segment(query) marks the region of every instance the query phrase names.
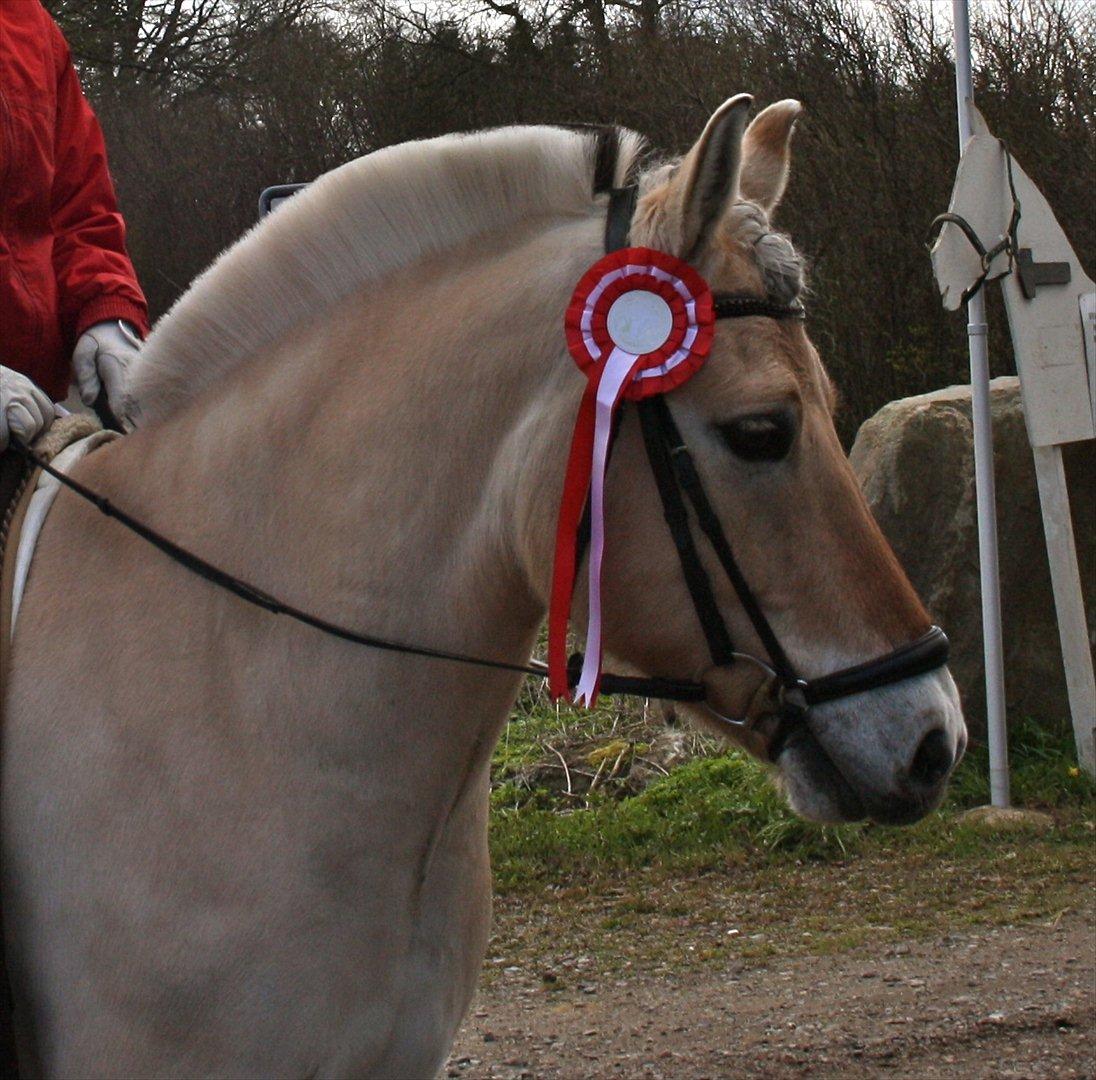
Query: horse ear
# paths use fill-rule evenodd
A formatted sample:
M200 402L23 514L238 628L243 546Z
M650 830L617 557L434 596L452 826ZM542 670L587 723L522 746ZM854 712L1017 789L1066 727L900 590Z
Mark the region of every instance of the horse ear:
M695 257L713 226L737 196L742 156L742 146L747 114L753 99L749 94L740 94L727 100L711 117L699 139L685 157L673 182L680 215L680 256L686 259Z
M796 121L803 111L802 105L797 101L790 99L772 104L758 114L750 124L743 139L740 196L757 204L769 214L777 206L785 190L789 172L790 144Z

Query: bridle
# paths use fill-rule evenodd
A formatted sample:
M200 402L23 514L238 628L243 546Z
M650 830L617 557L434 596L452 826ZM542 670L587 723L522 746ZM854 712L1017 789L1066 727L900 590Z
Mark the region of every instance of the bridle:
M777 724L767 737L767 754L774 761L795 729L805 724L810 707L899 682L945 665L950 645L942 629L934 625L914 641L878 658L810 680L803 679L792 664L737 562L718 517L706 493L693 460L663 395L637 403L645 447L687 588L705 638L712 665L723 670L739 663L751 663L766 675ZM767 654L768 662L736 649L717 602L709 575L701 561L691 529L689 507ZM766 714L736 720L721 715L707 703L707 690L702 684L697 699L720 725L745 730L753 729ZM802 317L793 314L769 317Z
M948 639L937 625L915 640L875 659L806 681L797 673L739 566L664 394L636 402L645 448L688 591L702 629L714 668L727 670L737 664L752 664L765 675L771 709L738 720L720 715L709 705L706 684L694 680L601 674L601 693L690 702L705 706L717 722L730 730L751 731L774 716L777 726L766 734L767 755L775 761L793 733L806 727L810 707L897 683L939 668L948 661ZM11 447L79 496L193 573L253 605L361 646L546 678L548 668L537 662L517 664L392 640L347 628L295 607L197 556L57 469L33 451L14 442ZM763 660L735 648L693 536L689 509L736 594L769 659ZM610 140L600 134L594 193L610 195L604 242L608 252L626 247L637 196L637 186L611 187L612 163L606 155ZM783 320L804 318L803 308L754 297L716 293L713 297L715 318L763 317ZM577 683L583 655L575 653L567 664L570 685Z
M739 719L723 716L709 705L707 686L697 681L634 678L625 680L611 674L602 674L601 692L639 694L701 704L719 725L741 731L753 730L767 717L776 716L776 726L767 734L767 754L774 762L796 729L805 726L810 707L897 683L942 667L948 661L949 641L941 628L934 625L916 640L874 659L810 680L803 679L792 664L738 564L664 394L636 402L647 456L690 598L702 630L713 667L726 670L736 664L749 663L765 674L772 710ZM702 563L692 531L690 507L699 529L708 542L767 655L767 662L736 648L719 607L709 574ZM713 293L715 319L753 317L802 320L806 315L802 307L749 296ZM605 246L607 253L627 246L639 189L634 184L610 190L605 232ZM582 662L578 653L568 664L573 683Z

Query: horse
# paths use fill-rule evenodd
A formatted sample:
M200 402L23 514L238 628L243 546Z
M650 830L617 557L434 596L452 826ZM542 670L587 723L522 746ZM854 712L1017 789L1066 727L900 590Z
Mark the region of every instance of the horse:
M473 992L488 940L491 890L487 830L490 755L521 685L520 673L361 647L270 614L193 575L67 491L46 520L18 620L5 703L1 828L5 939L24 1063L36 1075L431 1076L441 1067ZM574 284L602 252L607 187L638 183L630 240L687 259L715 288L789 304L804 290L802 258L769 223L786 187L798 102L776 102L747 124L751 98L741 94L722 105L681 160L648 162L637 134L546 126L497 129L386 148L325 174L221 255L155 328L129 381L136 431L87 457L73 477L204 559L327 620L404 641L520 665L531 655L549 601L554 529L570 435L584 380L563 345L562 316ZM833 427L835 392L801 321L754 316L719 322L704 368L667 397L747 579L789 654L808 677L876 656L922 634L930 621L867 509ZM810 738L787 743L772 768L793 809L813 820L913 821L935 806L966 738L956 688L944 667L820 705L808 715ZM602 623L606 654L641 675L703 677L711 665L663 518L635 419L624 409L608 475ZM749 708L765 675L742 663L689 710L699 724ZM766 655L735 591L720 581L714 595L742 649ZM762 727L741 740L763 754ZM574 614L581 626L587 601L578 587Z

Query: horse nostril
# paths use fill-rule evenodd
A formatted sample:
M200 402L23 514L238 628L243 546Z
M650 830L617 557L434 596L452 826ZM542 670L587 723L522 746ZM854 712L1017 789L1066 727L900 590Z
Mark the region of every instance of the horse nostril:
M947 736L942 728L935 728L926 735L917 749L910 767L909 779L919 786L927 788L935 786L947 775L953 764L954 760Z

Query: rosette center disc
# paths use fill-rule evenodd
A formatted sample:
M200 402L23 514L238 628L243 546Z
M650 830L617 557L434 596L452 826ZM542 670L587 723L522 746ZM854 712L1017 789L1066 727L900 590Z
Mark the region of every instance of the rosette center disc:
M640 289L624 292L613 302L607 314L607 331L615 346L635 356L639 356L659 350L667 341L673 328L673 313L666 300L655 293Z

